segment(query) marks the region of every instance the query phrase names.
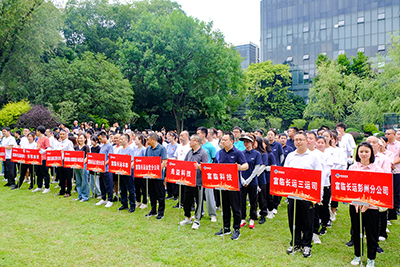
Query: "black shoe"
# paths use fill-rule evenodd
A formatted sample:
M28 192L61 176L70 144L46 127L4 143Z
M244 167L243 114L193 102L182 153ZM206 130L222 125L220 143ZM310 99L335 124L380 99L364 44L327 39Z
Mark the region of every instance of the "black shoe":
M161 220L165 217L162 215L158 215L156 218L156 220Z
M18 188L16 185L11 185L10 188L12 190L14 190Z
M353 240L351 240L345 244L347 245L345 246L349 247L353 247L354 245L354 244Z
M144 216L147 217L157 216L157 213L155 213L149 212L149 213Z
M5 187L9 187L10 185L11 184L7 183L3 186Z
M128 212L131 213L135 212L135 208L130 208Z
M295 253L299 251L301 251L301 247L299 245L295 245L293 249L293 246L290 246L286 251L287 254L290 254Z
M178 201L178 198L176 197L173 198L174 201Z
M235 229L231 237L231 240L235 240L239 239L240 235L240 230L239 229Z
M225 230L222 229L218 232L214 234L217 236L219 236L231 234L231 233L230 229L226 228L223 229Z
M327 232L327 230L325 226L324 225L318 233L318 235L322 236L326 234Z
M121 206L121 207L117 209L119 210L122 211L120 210L125 210L129 209L128 206L123 206L125 205Z
M33 187L31 186L27 189L29 190L33 190Z
M384 253L384 250L378 245L377 249L377 253Z
M177 204L172 207L175 208L183 208L183 207L181 204L180 207L178 202Z
M329 220L326 227L329 228L333 227L332 226L331 220Z
M397 215L400 216L400 211L399 208L396 212Z
M262 224L266 222L265 216L261 216L258 222L260 224Z

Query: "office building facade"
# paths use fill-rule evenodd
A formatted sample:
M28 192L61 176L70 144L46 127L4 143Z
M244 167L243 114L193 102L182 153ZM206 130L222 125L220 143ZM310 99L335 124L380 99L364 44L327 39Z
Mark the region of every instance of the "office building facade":
M235 49L239 52L243 60L241 64L242 68L243 69L247 68L250 64L254 63L258 63L260 62L259 53L259 46L251 42L243 44L235 45Z
M378 54L386 54L391 34L400 28L400 0L261 0L261 37L260 41L261 51L261 62L271 60L275 63L290 64L293 78L292 91L297 95L307 98L309 85L316 74L315 62L319 54L325 54L331 59L336 59L338 55L346 53L348 57L356 56L359 50L372 59Z

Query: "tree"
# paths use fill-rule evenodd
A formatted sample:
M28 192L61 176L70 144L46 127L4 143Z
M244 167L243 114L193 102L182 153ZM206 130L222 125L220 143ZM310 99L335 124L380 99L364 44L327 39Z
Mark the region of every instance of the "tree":
M13 128L21 114L28 112L31 108L31 107L28 101L23 100L19 102L10 102L3 106L1 110L0 111L0 125L3 126L7 126L11 128Z
M242 99L243 83L243 73L240 66L241 59L233 47L227 45L221 33L212 31L212 24L207 24L187 16L181 10L175 10L162 16L148 12L142 13L140 19L134 24L124 40L120 39L119 61L124 75L130 82L139 102L135 102L135 111L142 111L146 114L162 114L171 112L178 132L183 131L185 119L195 114L215 121L223 120L236 109Z
M133 98L133 93L128 81L124 79L118 68L113 64L106 61L104 55L99 54L95 56L91 52L84 53L81 59L77 58L70 62L66 59L56 58L51 60L45 70L33 79L36 91L40 92L35 100L36 103L50 103L54 108L55 113L60 114L67 103L67 107L71 108L70 101L76 104L76 115L81 114L91 114L106 118L111 121L117 121L121 123L129 122L133 114L131 109Z
M274 64L270 61L251 65L247 68L245 73L246 77L248 90L247 89L248 107L247 116L254 120L264 120L269 117L277 117L285 119L285 112L294 109L294 104L288 97L288 89L291 84L291 76L288 65Z
M42 105L35 105L37 106L32 106L32 108L27 112L21 115L18 119L18 121L16 127L21 128L32 128L37 129L37 127L42 125L43 126L51 129L57 126L57 122L56 121L49 110Z

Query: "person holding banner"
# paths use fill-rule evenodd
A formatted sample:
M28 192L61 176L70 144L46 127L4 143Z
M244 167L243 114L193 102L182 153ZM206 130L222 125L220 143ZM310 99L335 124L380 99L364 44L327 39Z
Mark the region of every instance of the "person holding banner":
M90 196L89 181L88 172L86 168L87 158L87 152L88 154L90 150L89 147L85 144L87 144L87 139L85 135L84 134L80 134L77 139L77 141L78 145L75 147L75 151L83 151L84 153L84 164L85 164L83 169L74 169L76 181L76 189L78 193L78 197L75 201L80 200L80 202L88 201Z
M249 228L254 230L255 226L255 222L258 218L257 213L257 196L258 180L256 176L259 172L262 164L262 160L261 155L258 151L253 148L254 144L254 140L255 136L248 134L246 134L239 139L243 141L246 149L243 153L249 166L247 170L243 171L242 172L240 180L242 186L240 190L241 196L241 218L242 218L240 226L241 228L246 225L246 215L247 203L246 199L248 194L250 205L250 215Z
M101 132L98 136L99 139L102 144L99 154L105 154L105 167L106 165L105 173L101 173L100 176L100 186L102 198L98 203L96 203L97 206L104 205L105 203L105 207L109 208L113 206L113 174L108 171L109 169L108 163L109 159L109 154L113 154L113 148L112 144L108 141L108 136L105 132Z
M179 223L182 225L186 225L192 223L191 216L191 208L195 199L196 199L196 203L195 218L193 222L192 229L197 230L200 226L200 222L202 215L202 211L203 195L204 191L202 185L201 167L201 163L208 163L208 154L201 146L201 138L197 135L192 135L189 142L191 149L185 156L184 161L193 162L196 168L196 187L185 186L185 192L184 211L185 219Z
M354 240L354 251L355 257L351 262L352 265L359 265L361 261L360 228L360 217L358 213L362 212L362 224L365 230L367 242L367 257L368 255L367 267L374 267L378 244L379 230L379 225L380 217L378 208L372 205L368 206L351 204L350 209L351 224L353 228L352 236L352 240ZM356 171L384 172L382 168L375 164L375 158L372 146L366 142L361 142L357 148L355 162L349 169Z
M397 219L397 215L400 215L400 210L399 212L400 204L400 142L395 139L395 130L393 129L387 129L384 136L388 138L387 149L387 150L391 151L394 155L393 172L394 205L392 210L389 210L389 219L391 220L395 220Z
M151 211L145 217L157 216L155 220L160 220L164 218L165 204L165 188L163 179L150 179L148 182L150 199L151 203ZM161 157L161 171L165 168L167 161L167 157L166 148L158 142L158 136L156 133L152 133L147 138L149 146L146 148L145 156L153 157ZM158 208L158 215L157 212L157 200L159 205Z
M258 198L257 200L259 205L260 211L260 218L258 222L260 224L262 224L266 222L265 218L268 214L267 197L267 189L269 192L269 188L267 188L266 173L266 169L269 167L270 170L270 165L268 159L268 155L265 150L263 145L263 141L262 137L258 136L257 135L254 144L255 150L259 152L261 154L262 164L257 174L258 189Z
M2 130L3 137L2 142L2 147L5 147L5 157L6 161L4 163L4 178L7 179L7 183L3 186L8 186L12 189L16 187L15 182L15 163L11 161L12 149L12 148L17 146L15 138L11 135L11 131L9 127L3 127Z
M268 165L265 169L264 174L265 172L266 182L267 203L267 210L268 210L266 218L270 219L274 219L275 213L277 213L277 207L274 201L274 196L270 194L270 174L271 176L270 170L271 166L276 165L277 165L275 156L273 155L269 140L267 138L263 138L263 142L265 151L268 155Z
M50 192L50 177L49 173L48 168L46 165L46 152L47 150L51 150L51 147L49 139L45 136L45 132L46 130L44 126L39 126L37 129L37 136L38 138L37 143L37 147L40 151L39 152L42 156L41 160L42 164L43 165L38 165L36 166L37 170L37 186L39 187L32 192L42 191L42 189L44 194ZM42 188L43 184L43 180L44 180L45 187L44 191Z
M231 237L232 240L237 240L240 236L241 208L241 196L240 191L233 191L223 190L222 193L222 201L223 217L224 229L222 229L218 232L214 234L218 236L226 235L230 234L231 210L233 214L233 227L234 231ZM238 171L246 171L249 167L245 157L243 153L238 149L234 145L234 137L232 133L225 133L221 139L221 143L222 149L218 153L218 163L237 164ZM239 182L239 187L241 184Z
M100 196L101 199L101 194L99 182L99 176L93 171L89 171L89 180L91 192L94 193L94 197ZM93 153L99 153L100 151L99 140L97 136L96 135L92 135L91 138L91 145L90 152Z
M120 175L120 185L119 185L121 193L121 202L122 206L117 210L124 210L129 209L129 213L133 213L135 210L135 188L134 184L133 171L130 175ZM121 149L119 150L117 154L125 155L129 155L132 157L132 161L131 166L133 166L134 152L129 145L130 140L130 136L126 133L121 135L120 140ZM129 191L129 205L128 207L127 194Z
M71 178L72 180L71 169L69 168L60 167L58 168L57 169L57 177L59 177L60 192L56 195L67 197L71 197L72 183ZM71 140L69 140L67 132L63 129L61 129L59 134L60 138L60 141L58 145L58 150L61 150L62 152L67 151L74 151L74 146ZM66 185L67 183L67 187L66 189Z
M29 174L32 174L34 165L22 163L21 165L20 176L19 181L16 187L11 188L11 190L13 190L21 187L28 170L29 170ZM24 142L21 147L21 148L25 149L35 149L37 148L37 144L35 141L35 135L32 133L27 133L25 137L26 139L27 137L27 143ZM28 190L32 190L34 185L34 179L31 179L29 188L28 189Z
M146 183L144 179L142 178L134 177L135 190L136 196L136 208L145 209L147 208ZM139 133L140 134L136 135L134 145L135 143L135 148L131 144L130 146L133 150L134 154L134 158L136 156L141 156L139 157L145 156L146 146L145 148L146 143L146 139L144 135Z
M313 236L314 220L314 209L315 205L311 201L301 200L296 200L289 198L288 203L288 216L289 226L292 237L289 248L285 251L289 254L299 251L303 248L303 257L311 257L311 244ZM302 132L297 132L294 136L294 142L296 150L287 156L284 167L288 167L305 169L316 170L322 170L322 166L319 159L316 154L310 151L307 147L307 135ZM296 214L296 228L293 245L293 230L294 208L294 201L297 201Z

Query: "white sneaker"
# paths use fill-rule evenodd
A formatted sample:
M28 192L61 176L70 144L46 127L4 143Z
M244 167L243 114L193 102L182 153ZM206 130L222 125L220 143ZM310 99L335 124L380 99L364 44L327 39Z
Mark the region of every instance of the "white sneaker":
M200 223L196 220L193 222L192 229L196 230L199 229L200 225Z
M390 231L387 227L386 229L386 233L390 233Z
M367 262L367 263L366 267L374 267L375 265L375 261L373 260L368 259Z
M273 209L272 212L273 214L277 214L277 209Z
M4 180L3 178L3 182L7 182L9 181L5 178Z
M318 235L314 233L313 236L312 240L314 244L321 244L322 243Z
M218 207L217 206L216 211L221 211L221 209L222 208Z
M273 219L274 217L274 216L273 212L269 211L268 212L267 218L269 219Z
M47 188L45 189L44 189L42 193L44 194L52 192L51 191L51 190Z
M192 223L191 219L190 219L186 217L185 218L182 222L181 220L180 225L183 226L188 224L191 224Z
M25 183L29 183L30 180L28 179L26 179L22 182Z
M107 208L109 208L113 206L113 202L109 201L108 200L105 206Z
M211 222L217 222L217 220L216 216L211 216Z
M149 206L146 204L145 204L142 203L139 208L141 209L145 209Z
M392 224L390 220L387 220L387 225L389 226L393 225Z
M61 186L57 185L53 188L61 188L59 187Z
M140 202L136 202L135 207L138 208L140 207L142 203Z
M97 199L101 199L101 195L97 197Z
M99 202L94 205L98 206L103 205L107 203L108 202L104 200L100 200Z
M330 216L330 220L333 221L337 220L336 219L336 216L333 212Z
M381 236L379 236L379 241L385 241L387 239L385 237Z
M354 265L355 266L360 264L361 260L361 258L360 257L356 257L351 261L351 265Z
M40 192L44 190L41 188L37 188L32 191L33 193L38 192Z

